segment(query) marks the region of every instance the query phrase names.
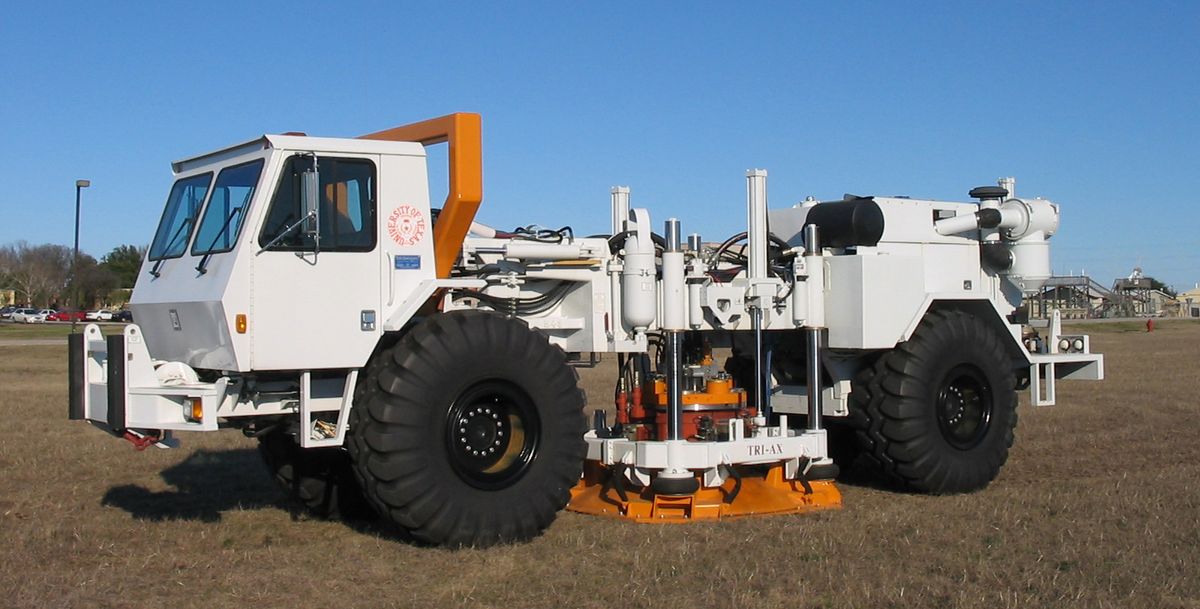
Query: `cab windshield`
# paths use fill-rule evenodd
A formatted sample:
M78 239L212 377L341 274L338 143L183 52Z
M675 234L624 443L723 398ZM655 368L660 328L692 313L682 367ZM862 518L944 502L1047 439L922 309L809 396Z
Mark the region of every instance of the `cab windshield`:
M248 207L256 188L263 165L263 160L259 159L251 162L223 169L218 176L192 248L192 255L214 254L231 250L236 241Z
M212 172L180 179L172 187L161 219L150 248L148 258L152 261L182 256L190 239L195 221L211 184Z

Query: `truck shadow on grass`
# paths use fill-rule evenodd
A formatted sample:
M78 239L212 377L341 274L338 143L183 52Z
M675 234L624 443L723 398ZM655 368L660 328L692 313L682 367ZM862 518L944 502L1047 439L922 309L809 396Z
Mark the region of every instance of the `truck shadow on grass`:
M174 490L154 491L139 485L128 484L110 488L101 500L102 505L119 508L131 514L135 519L158 522L180 520L193 520L205 522L219 522L224 512L235 510L279 509L288 512L294 520L315 519L299 503L292 501L268 472L257 449L247 448L216 451L197 451L181 462L162 471L160 476ZM367 518L347 519L337 520L358 532L394 539L399 538Z
M110 488L101 501L103 505L123 509L137 519L156 521L183 520L220 521L222 512L238 509L247 510L269 508L296 510L269 476L256 449L235 449L222 451L197 451L181 462L160 472L162 479L176 489L164 491L153 491L139 485L123 485Z
M192 520L210 523L220 522L225 511L275 509L288 512L293 520L320 519L309 514L301 504L292 500L268 472L257 449L244 448L218 451L197 451L181 462L162 471L160 476L173 490L154 491L140 485L130 484L111 487L101 500L102 505L119 508L139 520L158 522ZM426 545L401 532L388 527L368 515L334 520L358 533L420 546ZM894 490L880 483L860 467L851 467L839 476L837 483L862 488L882 490Z

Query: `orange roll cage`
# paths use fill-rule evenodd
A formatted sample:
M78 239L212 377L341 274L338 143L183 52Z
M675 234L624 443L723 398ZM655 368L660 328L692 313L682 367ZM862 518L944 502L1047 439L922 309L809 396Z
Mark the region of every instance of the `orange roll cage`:
M481 116L475 113L456 113L364 135L360 139L415 142L427 146L448 143L449 183L448 194L434 229L435 266L438 278L448 277L482 200Z

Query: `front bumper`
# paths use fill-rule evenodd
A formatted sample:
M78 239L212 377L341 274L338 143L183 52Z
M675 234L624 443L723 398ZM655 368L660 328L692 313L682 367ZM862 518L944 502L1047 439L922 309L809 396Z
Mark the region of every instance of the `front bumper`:
M151 359L139 327L133 323L125 326L122 333L105 337L96 324L87 324L82 334L69 335L69 419L86 420L121 437L129 430L141 435L142 431L209 431L218 429L217 409L227 397L228 379L222 378L213 383L188 382L175 378L161 378L157 368L163 363Z

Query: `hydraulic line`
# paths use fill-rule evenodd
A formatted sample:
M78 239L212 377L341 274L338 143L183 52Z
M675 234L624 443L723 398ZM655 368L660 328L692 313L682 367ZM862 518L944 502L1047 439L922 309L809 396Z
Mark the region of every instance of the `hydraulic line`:
M559 304L566 296L573 285L568 282L556 282L555 286L543 294L538 296L525 298L515 298L501 297L475 291L456 291L454 299L474 298L489 305L498 310L515 314L530 315L541 313L551 309Z

